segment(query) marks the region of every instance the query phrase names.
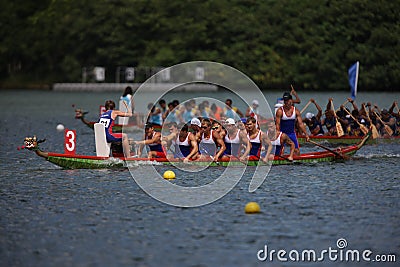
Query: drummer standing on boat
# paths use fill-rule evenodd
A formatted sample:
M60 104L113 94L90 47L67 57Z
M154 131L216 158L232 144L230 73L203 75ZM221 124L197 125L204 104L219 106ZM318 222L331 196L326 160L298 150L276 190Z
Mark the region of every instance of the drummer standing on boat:
M309 136L305 127L302 119L299 110L294 107L292 98L291 93L285 92L283 96L284 103L283 106L276 111L276 128L277 132L282 132L289 136L290 139L294 142L295 146L295 154L298 155L300 154L299 145L295 131L296 121L297 119L298 126L305 136L307 141L309 141Z

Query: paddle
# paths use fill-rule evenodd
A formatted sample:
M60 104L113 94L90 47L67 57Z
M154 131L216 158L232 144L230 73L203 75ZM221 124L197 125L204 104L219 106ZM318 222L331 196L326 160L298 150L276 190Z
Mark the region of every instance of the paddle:
M344 111L345 109L346 113L348 113L351 117L360 127L361 131L365 134L367 134L369 131L367 127L359 122L358 121L345 107Z
M389 127L391 126L389 126L383 122L380 116L374 111L374 113L376 116L384 126L385 130L389 135L390 136L394 135L393 134L393 130Z
M307 141L326 150L345 160L345 159L349 159L347 158L349 157L341 153L338 153L338 152L331 149L325 146L311 140Z
M344 135L344 132L342 126L338 120L337 117L333 104L333 100L329 100L331 101L331 108L332 108L334 112L334 116L336 121L336 128L338 137L340 137Z
M372 138L375 139L379 137L379 133L376 127L373 123L371 119L370 120L369 112L366 111L364 106L364 111L365 111L370 124L372 129Z
M311 103L311 100L308 101L308 102L300 112L301 113L303 113L306 109Z
M348 98L342 105L342 106L346 105L349 101ZM340 106L337 110L334 111L336 112L340 110Z

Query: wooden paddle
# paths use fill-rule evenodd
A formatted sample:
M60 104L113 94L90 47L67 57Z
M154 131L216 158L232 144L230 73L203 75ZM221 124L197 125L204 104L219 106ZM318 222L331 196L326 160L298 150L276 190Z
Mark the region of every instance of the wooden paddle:
M345 105L349 102L348 98L342 105L344 106ZM334 111L337 112L340 110L340 106L337 110Z
M374 112L376 116L384 126L385 130L389 135L390 136L394 135L393 134L393 130L389 127L391 126L389 126L383 122L380 116L374 111Z
M395 103L395 107L397 108L397 113L400 113L400 110L397 103Z
M311 100L308 101L308 102L300 112L301 113L303 113L311 103Z
M336 122L336 128L338 137L340 137L344 135L344 132L342 126L338 120L337 117L333 104L333 102L331 99L331 107L334 113L334 115Z
M367 115L367 117L371 126L372 130L372 138L375 139L379 137L379 133L376 127L373 123L371 119L370 120L369 112L368 112L365 110L365 106L364 109Z
M311 140L307 141L326 150L334 154L340 158L344 159L348 159L348 156L347 156L343 154L333 150L325 146Z
M360 127L361 131L366 135L369 131L367 127L359 122L358 121L355 117L354 119L354 117L345 107L344 111L345 109L346 113L348 113L352 118Z

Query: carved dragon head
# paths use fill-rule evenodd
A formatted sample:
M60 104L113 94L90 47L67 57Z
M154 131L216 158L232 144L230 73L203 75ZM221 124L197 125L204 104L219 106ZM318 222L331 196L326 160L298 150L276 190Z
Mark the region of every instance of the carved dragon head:
M38 144L43 142L47 139L39 140L37 140L36 136L32 136L34 137L25 137L24 141L24 145L23 148L31 150L35 150L39 148L38 145Z

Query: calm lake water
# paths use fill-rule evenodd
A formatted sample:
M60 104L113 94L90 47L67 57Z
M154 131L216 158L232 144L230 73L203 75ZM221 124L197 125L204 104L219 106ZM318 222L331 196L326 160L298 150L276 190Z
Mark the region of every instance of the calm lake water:
M345 162L279 166L272 167L268 177L257 191L249 193L248 188L253 169L249 169L231 192L214 203L196 208L178 208L156 201L139 188L127 170L63 170L26 150L18 151L17 147L22 145L24 137L35 135L48 140L40 146L47 151L63 152L63 133L56 132L56 124L61 123L77 132L77 153L95 155L93 132L75 119L72 104L90 111L88 119L97 119L98 106L108 99L118 100L119 95L111 92L99 93L75 93L20 90L22 91L0 91L1 116L0 139L0 266L295 266L365 266L366 262L331 261L327 255L320 263L279 261L275 253L273 261L259 261L256 254L267 245L269 250L301 251L311 249L319 253L330 248L337 249L337 239L344 238L347 242L346 250L372 250L371 260L378 254L396 254L396 263L368 263L374 266L398 266L400 259L400 143L364 146L352 160ZM372 93L364 94L360 92L356 102L369 101L388 108L395 99L399 100L399 93ZM304 104L313 96L324 108L329 97L333 96L337 107L347 96L346 92L324 93L299 92ZM209 180L222 169L215 168L192 174L176 171L177 180L195 184L197 180ZM223 100L229 97L243 110L238 98L220 92L202 93L177 93L166 97L167 102L175 98L181 100L196 96L205 96ZM243 210L248 201L256 201L261 207L261 214L246 215ZM272 105L283 92L266 92L267 101ZM149 98L137 105L145 105L157 94L149 94ZM164 166L155 166L162 173L169 168ZM141 166L144 174L152 166Z

